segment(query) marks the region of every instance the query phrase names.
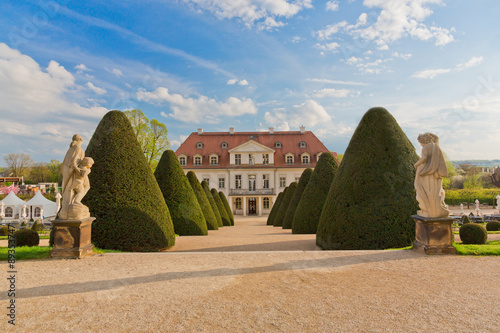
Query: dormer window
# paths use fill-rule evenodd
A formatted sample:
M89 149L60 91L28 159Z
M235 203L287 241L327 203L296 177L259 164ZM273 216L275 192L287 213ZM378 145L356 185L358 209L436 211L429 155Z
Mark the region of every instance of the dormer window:
M310 164L310 158L309 154L305 153L303 154L302 154L301 158L302 160L302 164Z
M196 148L198 149L202 149L203 147L203 143L199 142L196 144Z
M302 141L301 143L300 141L299 147L302 148L306 148L306 142Z
M218 165L218 156L216 155L211 155L210 158L210 165Z
M224 141L221 145L222 150L223 149L227 149L228 148L228 144L225 142Z
M294 158L293 154L287 154L285 158L286 158L286 164L289 165L294 164Z
M197 166L201 166L202 164L202 156L198 156L200 155L194 157L194 165Z
M282 148L282 146L281 142L276 142L275 144L275 148Z
M179 161L181 166L186 166L187 162L186 164L186 157L182 156L180 158L179 156Z

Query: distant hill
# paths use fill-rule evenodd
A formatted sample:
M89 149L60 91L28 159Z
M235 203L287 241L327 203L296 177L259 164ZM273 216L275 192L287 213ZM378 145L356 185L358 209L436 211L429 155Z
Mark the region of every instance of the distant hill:
M466 160L452 161L452 162L455 166L466 163L471 165L483 167L488 167L492 168L493 167L500 166L500 159L495 159L497 160Z

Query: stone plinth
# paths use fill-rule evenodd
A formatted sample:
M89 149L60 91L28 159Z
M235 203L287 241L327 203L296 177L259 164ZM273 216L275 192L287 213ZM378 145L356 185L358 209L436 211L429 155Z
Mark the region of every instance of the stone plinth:
M413 250L427 254L456 254L456 250L452 243L453 235L451 226L454 220L451 218L439 218L425 217L418 215L412 215L412 217L416 223L416 239L413 245Z
M58 258L81 258L93 253L94 246L91 242L91 224L95 219L93 216L82 220L61 220L57 219L52 222L54 230L54 248L50 251L51 257Z

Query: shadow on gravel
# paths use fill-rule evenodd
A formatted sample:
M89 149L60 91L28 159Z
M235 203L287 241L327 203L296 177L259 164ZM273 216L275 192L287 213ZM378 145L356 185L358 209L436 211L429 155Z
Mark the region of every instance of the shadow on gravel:
M365 263L384 262L410 259L425 256L412 251L379 251L367 253L359 253L346 256L338 257L315 259L293 260L286 263L279 263L266 266L242 268L220 268L198 271L170 272L154 274L144 276L82 282L63 284L50 284L43 286L23 289L21 287L16 294L17 298L28 298L58 295L66 295L89 292L108 290L147 283L152 283L175 280L196 278L232 276L283 271L302 270L324 268L346 267ZM0 300L7 300L7 293L0 294ZM149 255L173 255L175 254L163 253L161 254L146 254ZM111 255L137 255L135 254L108 254Z
M320 248L315 245L315 240L292 240L290 241L282 241L263 243L255 243L244 245L230 245L218 247L204 248L196 249L176 250L175 247L171 250L167 250L166 252L175 253L202 252L226 252L265 251L317 251L321 252Z

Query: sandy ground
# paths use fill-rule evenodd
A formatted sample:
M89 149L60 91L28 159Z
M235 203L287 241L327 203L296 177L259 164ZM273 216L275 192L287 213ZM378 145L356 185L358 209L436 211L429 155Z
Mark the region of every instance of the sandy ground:
M500 312L500 257L426 256L410 251L322 251L315 247L315 235L293 235L288 231L265 225L265 218L239 218L234 227L225 227L217 231L210 231L209 237L180 237L172 250L162 253L97 255L80 260L55 260L23 261L16 263L16 327L9 326L6 315L1 316L0 331L35 332L318 332L498 332ZM5 312L8 305L7 264L4 264L4 275L0 303Z

